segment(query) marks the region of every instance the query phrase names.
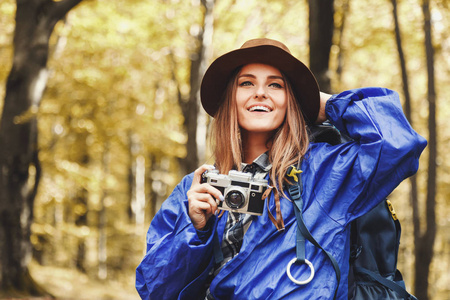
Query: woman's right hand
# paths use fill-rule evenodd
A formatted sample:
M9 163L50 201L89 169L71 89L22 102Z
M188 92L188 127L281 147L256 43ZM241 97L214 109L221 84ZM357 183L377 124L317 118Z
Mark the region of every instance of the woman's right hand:
M197 230L201 230L205 227L207 222L212 215L216 212L217 208L217 204L215 199L223 199L223 195L219 190L207 183L201 183L202 174L206 171L214 169L214 167L209 165L203 165L194 171L194 176L191 187L188 191L187 194L189 206L189 215L194 226Z
M320 92L320 108L318 116L315 123L317 124L321 124L327 120L327 115L326 117L325 109L327 101L331 98L331 96L333 95L322 92Z

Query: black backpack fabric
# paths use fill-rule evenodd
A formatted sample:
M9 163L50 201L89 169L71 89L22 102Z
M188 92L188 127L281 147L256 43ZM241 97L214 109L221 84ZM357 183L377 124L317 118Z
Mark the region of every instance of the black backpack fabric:
M401 231L401 227L389 200L385 200L368 213L352 222L351 227L351 237L349 285L349 299L417 299L406 291L404 282L401 274L397 267L397 260Z
M394 210L388 199L379 204L368 213L352 222L351 225L351 241L348 284L349 289L348 294L348 299L355 300L373 300L406 299L417 300L414 296L408 293L405 288L405 284L401 274L397 267L397 262L401 231L401 227ZM331 124L325 124L310 127L310 140L313 142L325 142L334 145L352 140L342 134Z

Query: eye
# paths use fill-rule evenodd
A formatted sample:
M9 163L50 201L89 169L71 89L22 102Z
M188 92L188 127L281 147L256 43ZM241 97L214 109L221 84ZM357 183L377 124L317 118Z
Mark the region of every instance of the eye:
M272 83L268 85L271 87L273 87L278 89L282 89L283 87L281 84L277 83Z
M240 83L239 86L249 86L254 85L249 81L244 81Z

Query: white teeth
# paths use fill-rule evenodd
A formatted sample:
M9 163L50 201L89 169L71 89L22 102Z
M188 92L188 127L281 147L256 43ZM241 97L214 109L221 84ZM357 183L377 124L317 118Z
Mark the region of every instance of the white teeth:
M267 107L263 106L253 106L249 108L249 111L252 112L257 110L262 111L268 112L272 111Z

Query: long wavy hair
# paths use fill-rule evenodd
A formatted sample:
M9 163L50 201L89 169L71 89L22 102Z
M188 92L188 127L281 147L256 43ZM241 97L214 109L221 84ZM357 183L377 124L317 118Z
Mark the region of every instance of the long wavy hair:
M283 193L283 184L285 180L285 174L289 166L294 165L298 165L305 154L309 144L308 133L306 123L287 77L283 74L288 102L285 119L267 143L271 146L269 150L269 159L272 164L272 168L270 172L270 177L279 193ZM240 69L237 69L228 84L222 100L222 104L216 114L212 126L212 144L216 167L221 174L227 174L232 169L240 170L243 159L243 148L241 136L241 131L238 122L236 102L237 78Z

